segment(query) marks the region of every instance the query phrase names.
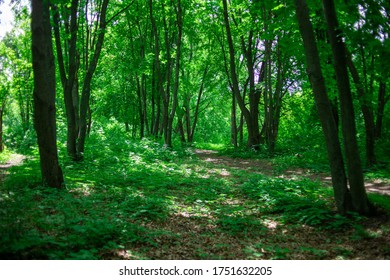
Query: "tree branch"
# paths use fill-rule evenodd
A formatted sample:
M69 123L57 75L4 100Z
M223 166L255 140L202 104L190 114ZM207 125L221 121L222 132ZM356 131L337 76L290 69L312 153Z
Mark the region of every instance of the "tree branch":
M106 26L107 25L122 13L124 12L131 7L131 6L134 2L136 0L132 0L134 1L130 1L132 2L130 3L125 7L123 9L119 11L106 22Z

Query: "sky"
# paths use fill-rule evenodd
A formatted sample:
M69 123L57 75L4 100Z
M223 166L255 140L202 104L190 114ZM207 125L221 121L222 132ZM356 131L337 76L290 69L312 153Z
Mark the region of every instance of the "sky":
M3 38L6 32L10 31L12 28L13 14L12 14L10 6L9 7L10 0L4 0L2 4L0 4L0 12L1 10L0 19L0 38Z

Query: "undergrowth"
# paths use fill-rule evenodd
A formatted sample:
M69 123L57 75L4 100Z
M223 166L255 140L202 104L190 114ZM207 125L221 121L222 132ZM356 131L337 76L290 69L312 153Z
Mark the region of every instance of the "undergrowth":
M366 219L353 215L346 217L338 215L334 210L332 192L318 183L308 180L290 180L251 173L245 170L229 169L229 175L223 175L222 169L197 159L191 147L169 149L151 140L134 141L121 136L122 132L113 126L105 131L97 131L91 134L83 162L73 162L65 156L65 146L61 146L60 156L65 175L66 187L60 190L41 187L38 158L34 153L20 166L11 167L6 180L0 187L0 230L2 238L0 244L0 259L148 259L159 258L216 259L303 258L335 258L343 252L343 257L351 257L354 253L336 248L335 234L363 239L382 238L390 228L385 224L381 233L374 237L364 226ZM310 239L304 247L297 239L308 238L308 232L314 236L326 237L333 247L327 248ZM382 196L374 196L376 204L390 211L389 198ZM303 232L298 238L294 231Z

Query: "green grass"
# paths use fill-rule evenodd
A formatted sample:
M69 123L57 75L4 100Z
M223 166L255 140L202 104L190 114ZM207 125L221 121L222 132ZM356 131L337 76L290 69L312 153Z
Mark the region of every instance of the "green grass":
M218 151L222 151L227 148L225 144L215 143L195 143L196 147L200 149L213 150Z
M383 238L389 234L389 226L386 222L380 232L375 237L365 226L366 219L357 216L343 217L334 212L332 191L311 180L289 180L248 172L244 169L227 169L230 175L221 175L221 167L197 159L191 148L168 149L150 140L134 141L124 138L113 128L109 131L92 134L88 141L84 162L75 163L66 158L64 146L59 152L65 176L66 188L60 190L41 187L38 159L30 156L23 165L10 168L8 177L0 189L0 230L2 238L0 242L0 259L110 259L115 258L144 259L307 259L359 258L361 250L355 249L341 250L338 244L350 243L352 236L364 241ZM372 195L371 199L380 206L390 212L388 196ZM388 258L388 248L383 247L381 258Z

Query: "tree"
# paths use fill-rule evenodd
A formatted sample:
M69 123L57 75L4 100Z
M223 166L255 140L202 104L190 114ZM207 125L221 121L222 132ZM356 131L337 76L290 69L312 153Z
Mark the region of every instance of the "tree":
M86 39L84 47L84 61L85 73L83 81L80 102L80 111L79 134L77 145L77 149L81 156L84 153L86 136L87 136L88 125L91 126L89 119L91 116L90 106L91 88L92 79L96 69L100 56L101 51L103 46L104 38L106 31L106 23L107 8L109 0L101 0L97 5L98 14L97 21L92 23L88 22L88 0L85 7L86 11L85 15L86 19L85 23L86 35ZM95 11L90 11L92 15ZM92 26L94 26L94 30L92 30Z
M55 67L52 42L49 6L49 1L43 0L32 0L31 26L32 34L32 49L34 80L34 123L37 134L41 169L43 184L52 187L61 188L64 182L62 171L58 161L56 138L56 107L55 103L56 91Z
M390 26L388 23L388 12L390 5L388 1L379 0L371 1L352 0L345 3L340 3L337 10L341 10L338 14L340 28L344 39L345 48L347 53L347 64L354 84L352 84L352 91L356 91L359 100L360 108L364 120L366 147L366 166L371 167L377 163L377 157L375 153L376 141L381 136L383 116L385 106L389 99L389 94L386 101L386 83L389 73L387 65L389 64L389 55L388 41Z
M31 63L31 37L30 16L26 7L22 7L15 15L15 21L12 30L6 34L2 40L2 62L5 72L9 76L10 86L9 90L17 104L19 109L18 111L22 125L22 130L25 134L31 127L32 105L33 79Z
M9 82L7 81L7 77L4 77L2 74L4 73L0 74L0 153L3 152L4 148L3 137L3 119L5 107L8 95L9 95ZM1 60L0 62L1 64Z
M246 56L245 56L248 66L248 74L251 86L251 92L249 96L250 101L249 106L249 110L246 106L245 99L241 93L236 64L236 57L228 10L227 0L223 0L223 16L226 33L226 38L228 43L229 55L229 66L232 90L234 97L237 102L246 121L248 133L248 140L247 147L258 149L260 142L259 119L258 120L259 114L258 110L260 98L260 92L255 90L254 89L254 81L253 68L254 64L252 51L253 47L252 42L253 39L251 31L248 38L249 42L246 50Z
M8 61L9 50L8 49L3 42L0 42L0 152L3 152L4 147L3 138L3 120L5 107L7 99L10 94L10 90L11 78L9 74L9 72L7 68L9 67L10 61Z
M352 97L347 66L347 61L345 48L339 27L337 16L333 0L323 0L324 12L328 28L328 32L333 54L334 64L340 103L345 154L353 209L354 210L362 214L369 214L372 208L368 200L365 189L363 174L356 135L356 130L355 117Z
M65 108L67 123L67 147L68 155L76 161L82 158L77 148L77 142L79 131L79 99L77 74L79 67L76 45L77 43L78 21L77 16L79 1L77 0L72 0L71 4L70 13L64 20L66 34L70 39L64 41L67 53L65 53L67 64L65 64L60 31L60 12L57 6L52 6L54 23L54 33L55 37L57 58L63 91Z
M70 11L68 5L64 4L60 9L56 6L52 6L54 23L54 28L56 43L57 57L63 89L65 108L67 119L67 144L68 154L75 160L81 160L83 157L86 138L91 125L91 111L90 104L92 80L98 63L103 45L107 22L113 19L106 20L107 10L109 0L96 1L88 0L80 7L80 0L71 0ZM82 80L81 85L81 97L79 93L79 76ZM60 26L63 26L63 39L61 36ZM77 49L77 45L82 46ZM61 44L65 45L64 49Z
M310 20L308 7L305 0L294 0L299 29L301 34L306 58L307 72L313 91L315 102L325 138L332 179L335 200L338 211L344 214L351 210L351 200L349 191L347 185L347 178L345 173L343 157L338 136L338 129L333 115L332 106L328 96L324 78L322 73L320 59L316 43L312 24Z

